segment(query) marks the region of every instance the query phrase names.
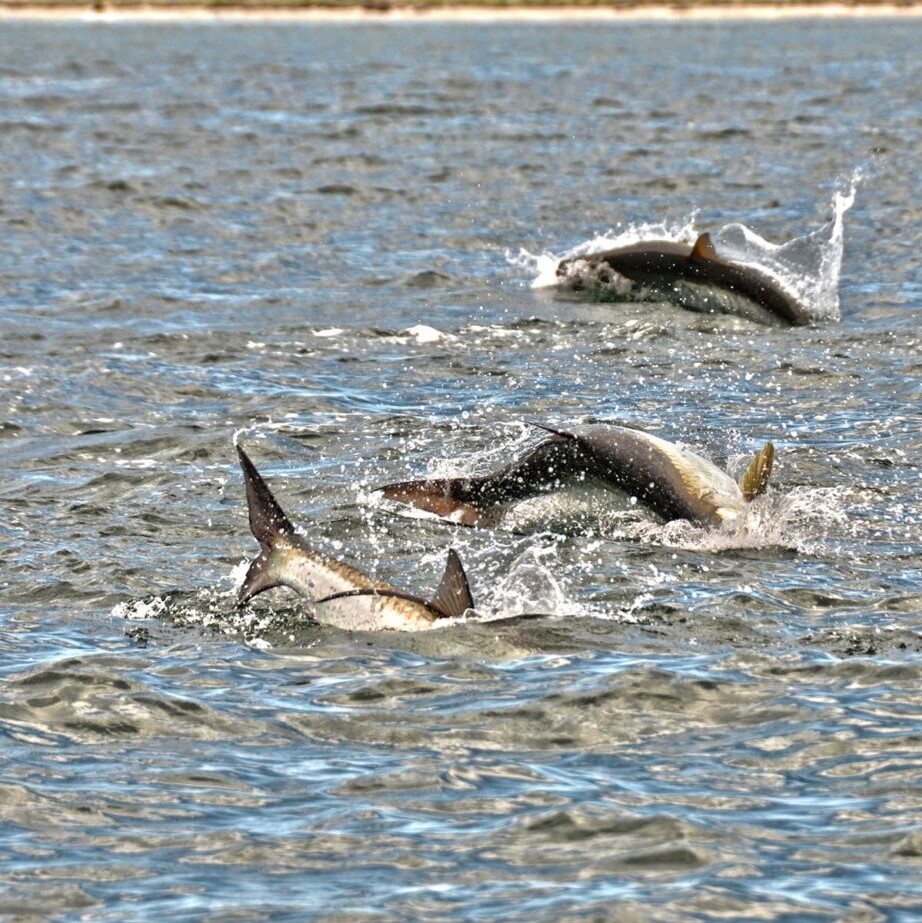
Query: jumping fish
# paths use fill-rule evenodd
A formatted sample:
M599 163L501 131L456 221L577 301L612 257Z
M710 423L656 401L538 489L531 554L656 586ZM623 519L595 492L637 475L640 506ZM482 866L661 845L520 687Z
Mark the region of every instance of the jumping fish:
M245 481L251 531L260 544L261 552L251 563L238 595L238 603L243 604L258 594L280 585L289 587L310 600L316 621L349 630L389 630L416 631L432 628L440 619L459 616L475 607L460 558L453 549L449 550L445 571L435 598L427 600L373 579L351 565L338 561L312 548L294 527L244 450L238 445L237 450Z
M664 520L685 519L700 525L716 525L734 520L744 513L748 503L767 489L774 457L774 447L769 441L750 463L739 484L708 460L688 450L637 429L613 425L584 425L565 430L537 425L549 435L517 460L487 475L475 477L409 481L387 485L380 489L385 499L401 502L468 526L495 526L507 507L518 501L580 483L592 482L627 493Z
M807 325L811 319L805 307L777 281L755 267L727 261L718 255L709 233L702 233L693 246L671 241L645 241L595 254L574 257L559 261L556 272L559 283L575 290L592 286L626 297L641 300L660 298L698 312L735 314L765 324Z

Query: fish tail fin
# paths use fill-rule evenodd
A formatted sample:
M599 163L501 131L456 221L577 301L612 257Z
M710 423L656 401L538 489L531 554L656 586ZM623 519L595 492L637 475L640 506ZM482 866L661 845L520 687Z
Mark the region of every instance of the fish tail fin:
M493 518L489 512L478 507L467 498L468 478L443 479L408 481L385 485L379 489L385 499L403 503L438 516L466 526L482 526L491 524Z
M428 604L433 610L439 613L444 617L457 617L463 615L465 611L475 608L467 577L459 556L454 549L449 549L445 570L436 594Z
M274 544L279 535L289 535L295 531L293 526L245 451L238 444L237 451L244 476L251 532L265 550Z
M774 447L772 442L767 442L763 448L759 451L750 463L740 481L741 490L746 500L751 501L762 494L767 489L772 470L774 457Z
M238 604L243 604L254 596L281 583L276 565L275 547L279 537L293 534L295 529L245 451L237 444L237 451L244 477L248 507L251 532L260 543L261 552L251 563L243 583L238 592Z
M237 596L237 604L242 606L256 595L283 584L277 573L275 557L272 550L261 553L251 562Z

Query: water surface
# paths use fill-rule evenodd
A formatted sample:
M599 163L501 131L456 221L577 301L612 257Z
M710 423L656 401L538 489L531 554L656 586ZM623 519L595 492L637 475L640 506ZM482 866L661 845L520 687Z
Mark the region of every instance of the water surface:
M915 21L777 23L223 25L5 24L0 32L0 460L2 464L0 916L17 920L640 920L911 921L922 915L922 596L919 276L922 29ZM626 421L687 445L738 475L766 439L778 448L773 490L741 530L721 534L660 522L591 497L524 508L514 530L474 531L402 516L370 501L374 485L411 476L487 470L536 438L527 422ZM857 167L868 174L846 219L840 322L787 331L660 306L590 304L536 289L518 253L562 252L611 229L664 219L711 229L738 220L778 243L818 228ZM310 624L297 600L282 592L235 611L232 577L254 549L231 439L237 429L287 509L321 547L414 592L434 589L449 545L461 552L482 611L535 617L412 635L345 634Z

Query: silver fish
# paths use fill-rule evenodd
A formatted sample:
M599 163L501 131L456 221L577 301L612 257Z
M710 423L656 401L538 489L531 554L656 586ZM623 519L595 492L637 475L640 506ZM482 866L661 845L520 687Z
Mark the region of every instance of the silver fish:
M686 519L699 525L715 525L735 519L744 513L748 503L766 490L773 465L774 447L769 441L753 459L739 484L708 460L688 450L637 429L612 425L584 425L565 430L536 425L550 434L524 455L495 472L477 477L411 481L392 484L379 488L386 499L402 502L468 526L495 526L506 507L520 500L550 492L575 483L595 482L627 493L665 520Z
M594 287L601 292L609 291L628 300L662 299L698 312L733 314L766 324L801 326L810 323L811 318L805 307L777 281L752 266L729 262L719 256L708 233L703 233L692 246L672 241L645 241L596 254L575 257L560 261L556 271L560 284L573 290Z
M460 558L453 549L449 550L445 572L435 597L427 600L370 577L354 567L317 551L297 532L244 450L238 445L237 450L245 481L251 531L260 543L261 552L251 563L238 595L238 603L243 604L258 594L280 585L293 589L311 602L313 616L319 622L350 630L385 630L418 631L434 627L440 619L459 616L475 607Z

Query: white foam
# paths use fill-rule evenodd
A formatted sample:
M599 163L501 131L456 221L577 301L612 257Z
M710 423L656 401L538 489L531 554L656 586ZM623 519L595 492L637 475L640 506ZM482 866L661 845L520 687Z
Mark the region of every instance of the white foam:
M695 525L686 520L677 520L663 524L648 521L633 537L676 549L716 552L745 549L785 548L806 554L817 553L827 544L831 536L840 535L848 523L845 489L839 488L808 488L802 487L783 494L772 491L749 504L742 515L715 528Z
M115 466L122 468L129 468L141 470L149 470L157 467L158 463L155 459L143 458L141 459L116 459Z
M547 252L535 255L523 249L516 255L507 254L507 258L512 264L537 274L530 287L537 288L553 286L559 282L555 271L561 260L590 255L634 244L646 240L654 240L692 243L697 236L695 221L697 212L680 222L665 222L633 224L621 230L611 229L558 254Z
M424 324L417 324L407 329L405 332L408 336L414 339L420 344L438 342L444 339L444 334L435 328Z
M251 563L248 559L244 559L237 564L231 571L228 576L232 586L235 595L242 586Z
M385 337L388 342L404 344L414 341L419 344L424 344L440 342L447 339L447 335L435 328L431 326L423 324L418 324L401 331L401 334Z
M110 613L113 617L132 620L143 620L157 618L163 613L167 604L166 599L162 597L156 597L146 600L132 600L115 604Z

